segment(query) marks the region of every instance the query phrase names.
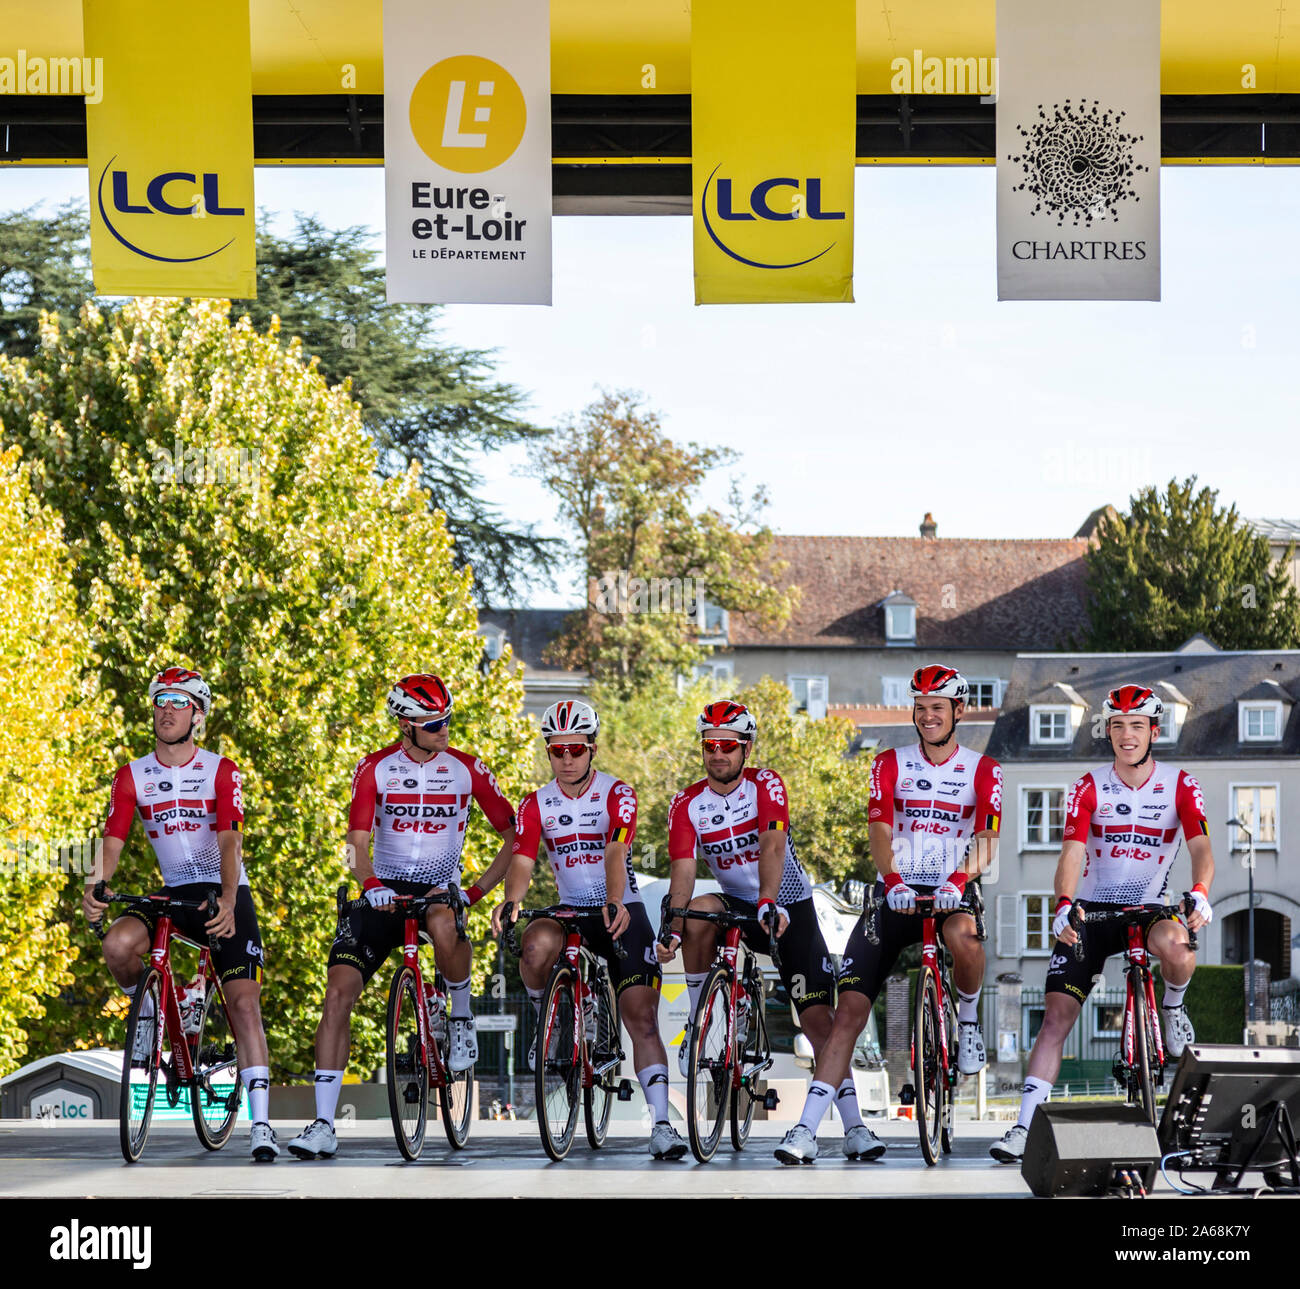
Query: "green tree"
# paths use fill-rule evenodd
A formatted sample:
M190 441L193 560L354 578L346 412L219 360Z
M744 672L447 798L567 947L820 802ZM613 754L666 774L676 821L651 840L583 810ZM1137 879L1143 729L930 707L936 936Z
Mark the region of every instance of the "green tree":
M309 1071L334 921L334 889L348 874L343 850L351 773L359 756L394 739L382 698L395 675L436 668L456 694L455 743L482 754L514 801L531 767L531 731L520 714L523 682L509 658L483 670L469 570L456 568L445 524L412 474L381 481L358 407L341 387L330 387L297 346L226 320L227 303L135 300L108 318L90 303L67 329L48 319L35 357L17 362L0 357L0 438L22 446L39 496L61 516L73 561L77 608L102 690L127 732L112 764L146 753L153 744L145 691L150 672L170 661L201 668L216 694L205 744L236 761L244 773L247 866L267 951L266 1019L276 1074ZM64 911L84 952L72 987L41 1023L49 1047L121 1040L120 1000L76 910L78 877L64 894ZM373 989L354 1023L354 1067L373 1070L382 1052L383 998ZM138 828L131 837L116 884L126 890L157 886L156 865ZM478 872L500 841L476 812L466 844L467 869ZM105 807L108 770L84 785ZM474 910L479 934L487 916Z
M1236 509L1217 506L1217 491L1204 486L1197 491L1194 475L1182 483L1172 479L1163 495L1150 486L1131 498L1129 514L1102 518L1097 545L1087 553L1090 627L1086 648L1098 651L1169 650L1201 631L1223 649L1296 648L1300 643L1300 597L1286 573L1292 551L1278 565L1273 562L1267 541L1239 518Z
M45 215L38 205L0 217L0 351L13 356L29 356L35 351L42 309L70 316L94 293L89 264L88 220L82 202L72 201Z
M546 436L524 414L526 396L516 387L495 379L492 352L455 347L438 333L436 306L386 303L384 268L376 263L372 231L362 226L330 230L317 219L299 214L291 238L278 238L263 224L258 233L257 299L234 302L232 316L247 314L257 329L266 331L277 316L284 336L298 336L330 384L347 381L379 449L378 466L383 475L403 474L413 462L420 462L420 479L435 506L445 512L459 563L473 565L480 595L509 598L526 568L550 568L555 541L536 536L531 527L514 525L481 496L477 468L481 454Z
M758 521L767 500L761 487L746 497L737 481L731 483L726 512L710 507L693 509L711 473L734 464L738 454L728 449L675 443L662 432L659 414L643 407L637 394L604 392L544 446L533 449L531 471L556 498L559 518L574 532L589 603L551 647L552 658L583 670L624 696L689 670L701 656L707 621L700 609L699 596L716 609L747 613L758 626L778 628L796 605L797 592L780 590L774 583L786 565L773 557L773 533Z

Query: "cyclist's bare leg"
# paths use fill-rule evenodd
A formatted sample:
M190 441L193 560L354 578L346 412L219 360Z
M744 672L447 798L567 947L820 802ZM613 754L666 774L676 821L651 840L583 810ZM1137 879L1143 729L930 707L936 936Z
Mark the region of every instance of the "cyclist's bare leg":
M222 984L229 1021L235 1037L240 1068L259 1067L268 1065L268 1050L260 1010L261 982L249 979L234 979Z
M871 1002L860 992L846 991L840 995L829 1034L817 1059L814 1078L837 1089L850 1072L852 1053L859 1037L866 1025L871 1009ZM814 1009L810 1008L804 1015L805 1019Z
M450 909L443 907L435 907L428 910L427 928L434 945L435 960L439 970L447 981L461 981L469 976L472 964L472 944L468 940L460 941L456 935L454 917Z
M132 989L138 982L143 970L143 958L148 954L152 942L150 932L143 922L134 917L122 917L115 921L106 933L103 943L105 961L115 981L124 989Z
M1037 1036L1028 1062L1027 1075L1054 1084L1060 1069L1064 1044L1081 1011L1081 1003L1064 994L1049 991L1045 996L1044 1004L1045 1010L1044 1020Z
M1196 964L1195 954L1189 949L1186 927L1171 920L1163 920L1152 925L1147 933L1147 945L1149 950L1161 963L1163 980L1168 984L1178 987L1186 985L1190 980Z
M975 920L969 914L955 913L944 922L943 940L952 955L953 961L952 979L957 990L968 995L974 994L981 989L985 971L985 957L984 944L977 937Z
M544 989L550 972L562 948L564 937L557 923L549 919L531 922L523 934L519 964L521 979L527 988L537 992Z
M348 964L337 964L328 970L326 995L315 1041L316 1067L321 1070L346 1070L350 1048L350 1014L364 987L362 973Z
M709 970L716 950L718 936L716 927L709 923L686 918L682 948L682 958L685 971L692 974L703 974ZM691 900L688 906L692 910L714 913L723 912L726 905L715 895L703 895Z
M829 1005L815 1005L807 1008L799 1014L800 1027L813 1047L815 1061L819 1058L832 1031L834 1015Z
M633 1043L633 1068L638 1071L654 1065L667 1065L667 1055L659 1032L658 1015L659 991L649 986L632 986L624 991L618 998L619 1015Z

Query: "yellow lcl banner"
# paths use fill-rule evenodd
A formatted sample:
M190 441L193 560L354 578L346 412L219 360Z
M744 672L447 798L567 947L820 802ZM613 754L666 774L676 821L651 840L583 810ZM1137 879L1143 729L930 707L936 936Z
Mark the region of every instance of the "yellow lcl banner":
M102 100L86 106L92 262L96 290L101 294L251 298L256 294L249 0L208 0L192 4L166 0L83 0L85 54L103 61Z
M851 302L856 98L856 0L819 0L813 5L796 5L787 0L695 0L692 9L692 106L695 303Z

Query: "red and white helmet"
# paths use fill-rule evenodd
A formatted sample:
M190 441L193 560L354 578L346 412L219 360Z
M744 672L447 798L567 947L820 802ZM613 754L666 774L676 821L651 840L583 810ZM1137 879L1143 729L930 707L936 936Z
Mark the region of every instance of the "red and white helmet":
M969 687L967 681L955 669L939 664L934 664L915 670L909 687L912 697L927 696L945 697L958 701L967 701L969 697Z
M562 700L549 706L542 716L541 731L544 739L559 735L589 735L595 740L599 729L599 719L595 709L588 704L579 700Z
M702 735L707 731L725 730L746 741L752 741L756 734L757 727L755 718L744 705L730 700L718 700L708 704L697 719L697 734Z
M170 666L156 674L149 684L148 695L151 703L157 694L164 692L182 692L190 696L205 717L209 713L212 701L211 690L198 672L176 666Z
M1109 692L1103 704L1103 713L1107 723L1112 716L1123 715L1142 715L1157 721L1163 714L1164 710L1163 704L1150 688L1131 684L1119 687Z
M413 674L404 677L395 683L388 693L386 703L389 713L396 719L420 720L441 718L450 714L454 703L445 683L438 676L431 674Z

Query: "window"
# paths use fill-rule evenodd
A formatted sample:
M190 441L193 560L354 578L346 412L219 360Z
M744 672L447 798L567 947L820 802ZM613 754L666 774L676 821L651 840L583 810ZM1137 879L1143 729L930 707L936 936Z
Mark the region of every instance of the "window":
M1239 702L1239 741L1280 741L1282 725L1282 705L1280 701L1264 701L1260 702Z
M893 643L911 643L915 642L916 606L908 604L885 605L886 641Z
M479 627L478 634L482 637L484 652L488 660L494 662L500 658L505 642L505 633L503 629L487 625Z
M1247 824L1253 834L1256 849L1278 849L1278 802L1279 788L1277 784L1259 785L1243 785L1233 784L1230 789L1233 819L1240 819ZM1246 834L1239 828L1231 827L1232 848L1243 851L1249 849Z
M1026 957L1050 954L1053 946L1051 927L1054 916L1054 896L1050 893L1021 893L1021 922L1023 953Z
M719 684L731 681L734 677L734 660L730 659L723 660L710 660L697 664L694 669L694 676L696 680L706 679Z
M909 706L911 701L909 686L909 677L895 677L882 677L882 703L886 706Z
M1045 1018L1045 1005L1039 1004L1027 1004L1022 1007L1022 1037L1021 1042L1023 1051L1030 1051Z
M968 679L970 690L970 697L968 701L968 706L994 708L1000 705L1003 683L997 679Z
M1056 787L1021 787L1021 814L1023 822L1022 849L1054 849L1059 847L1063 838L1065 807L1065 789Z
M726 643L729 639L729 625L728 612L701 595L695 606L695 614L701 638L708 640L716 640Z
M828 696L828 676L789 675L786 682L793 696L793 713L803 713L814 719L820 719L826 717Z
M1093 1030L1092 1037L1096 1039L1112 1039L1119 1041L1122 1037L1125 1002L1121 994L1118 1002L1100 998L1095 1004L1093 1010Z
M1071 718L1071 708L1064 706L1046 706L1030 705L1030 742L1034 745L1066 744L1070 742L1072 737Z

